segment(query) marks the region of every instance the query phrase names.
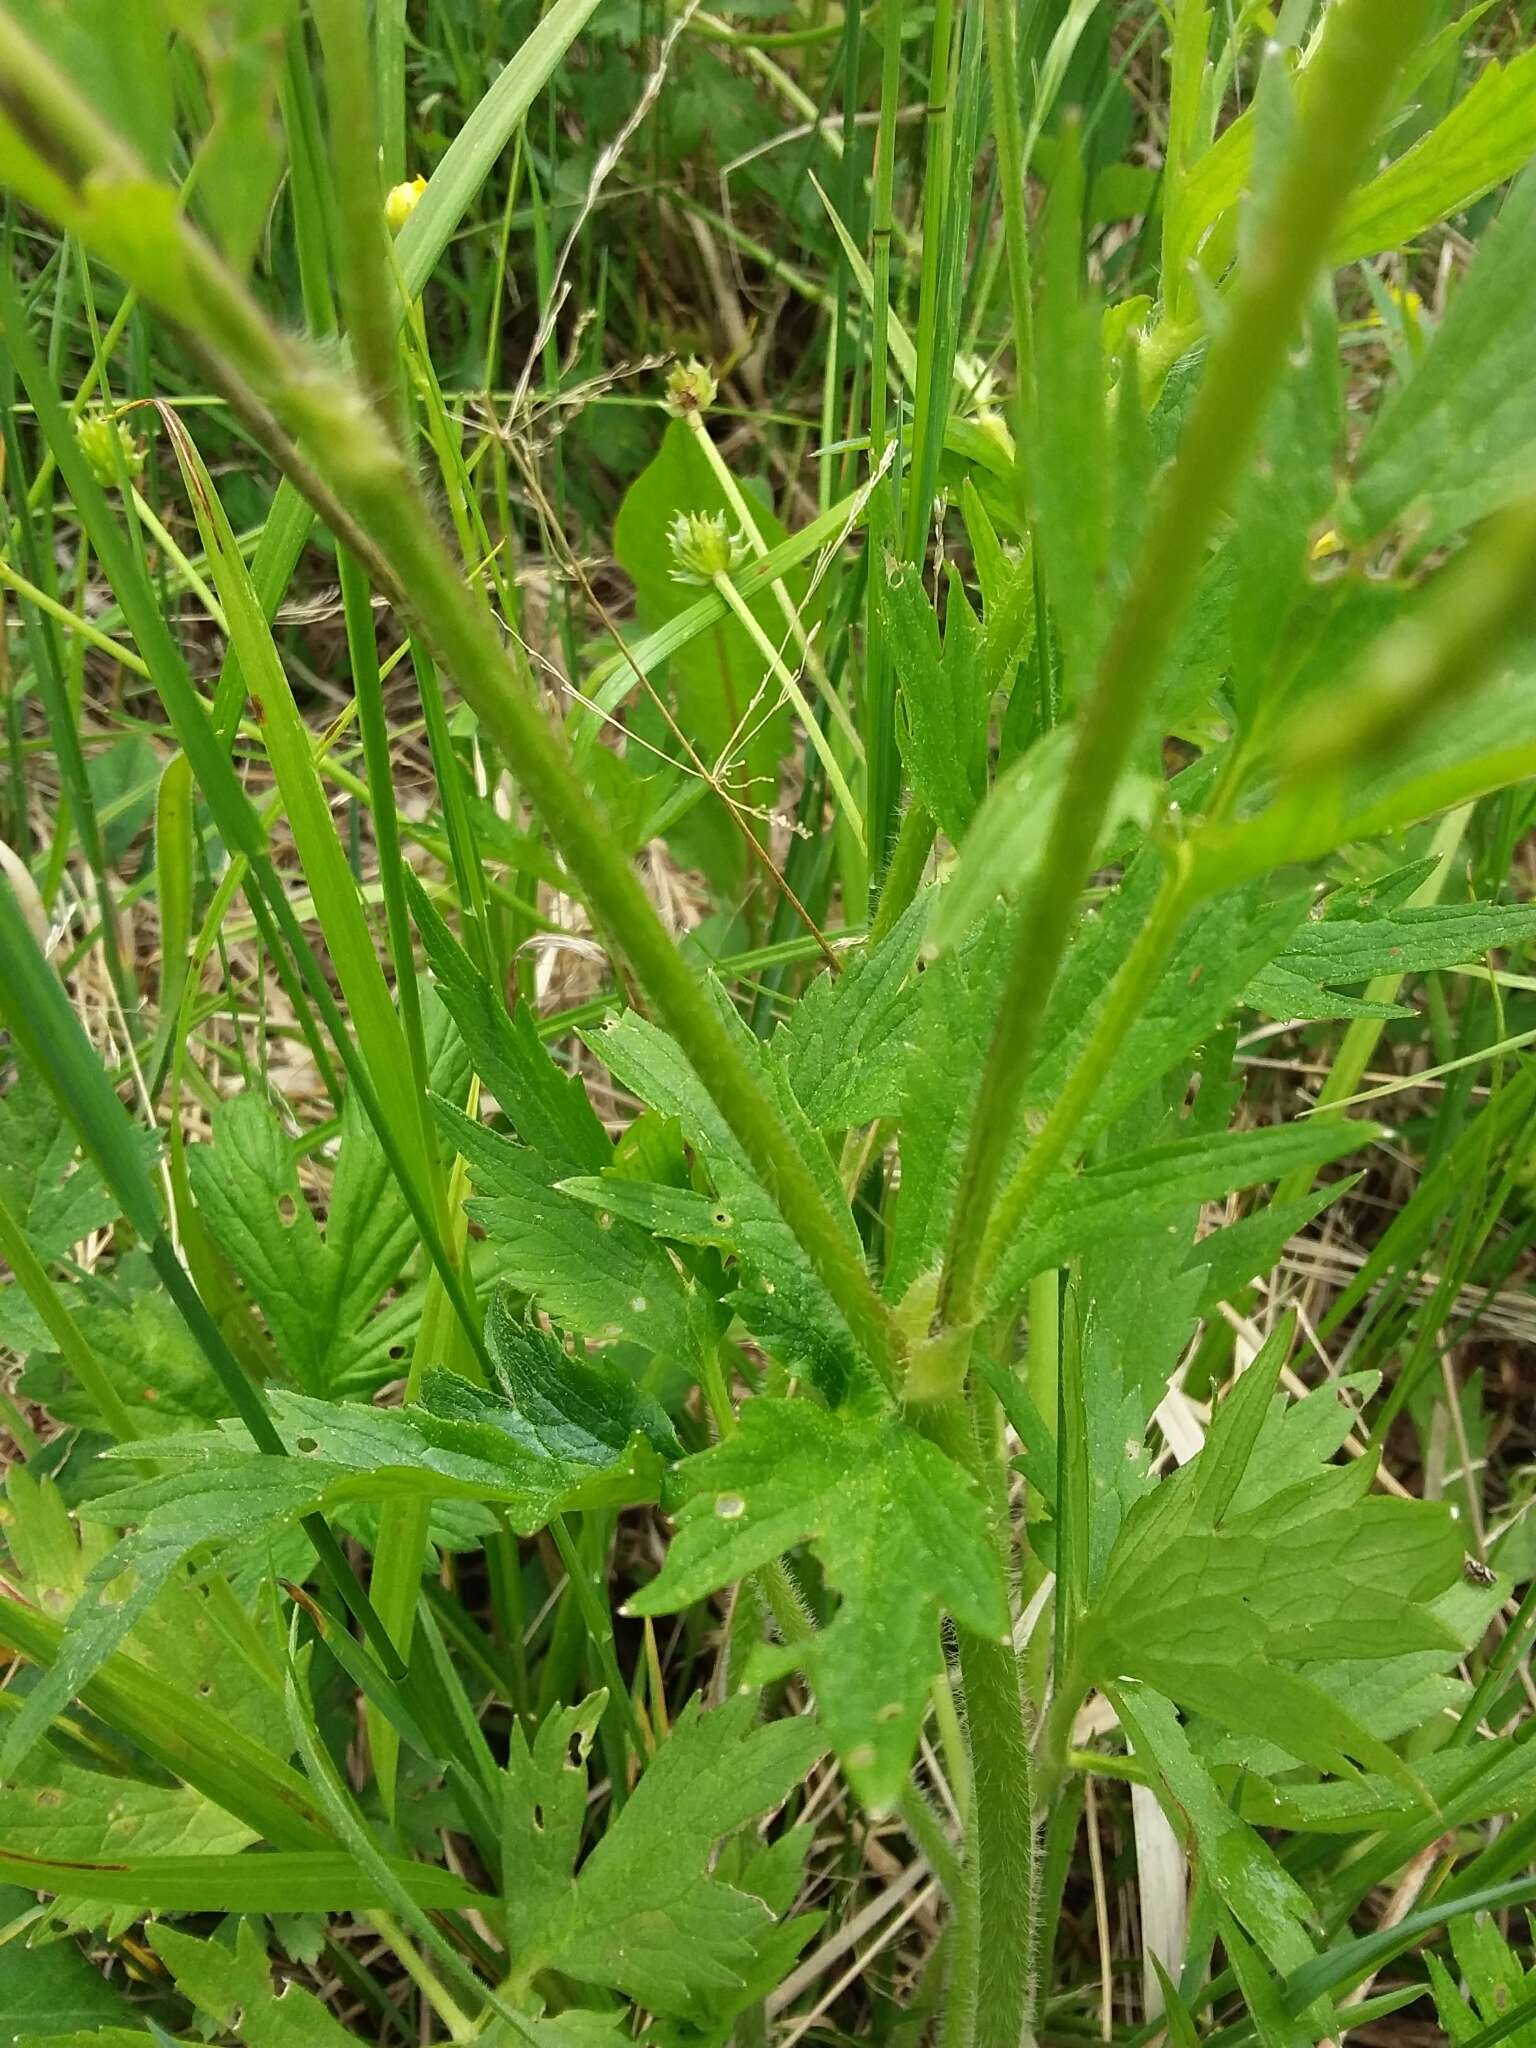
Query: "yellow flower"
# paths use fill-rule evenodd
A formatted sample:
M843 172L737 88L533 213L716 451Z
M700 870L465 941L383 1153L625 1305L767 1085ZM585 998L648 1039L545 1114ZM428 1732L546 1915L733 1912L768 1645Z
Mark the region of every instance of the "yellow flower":
M717 574L729 574L747 560L751 550L743 534L730 534L724 513L708 514L678 512L667 535L675 564L672 579L685 584L710 585Z
M111 488L119 482L119 460L130 481L137 479L144 469L144 450L123 421L102 411L82 415L75 424L76 439L96 481L104 488Z
M419 175L390 189L385 200L386 220L392 233L398 233L414 211L426 189L426 178Z
M668 411L676 418L704 412L713 404L717 391L717 382L709 369L696 358L690 358L687 364L676 364L667 379L665 404Z

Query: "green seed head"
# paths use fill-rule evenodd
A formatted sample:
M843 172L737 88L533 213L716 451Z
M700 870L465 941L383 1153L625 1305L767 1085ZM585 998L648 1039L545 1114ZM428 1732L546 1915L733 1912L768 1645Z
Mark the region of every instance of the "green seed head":
M668 537L674 560L673 579L686 584L709 585L718 574L729 574L745 562L750 551L744 535L730 533L724 513L679 513L673 521Z
M145 459L142 444L136 440L124 422L106 413L100 411L81 416L74 425L77 441L97 482L105 488L112 488L119 481L119 460L130 481L137 479L143 471Z
M668 411L678 418L705 412L714 402L717 392L717 382L710 370L696 358L690 358L686 364L677 363L667 379L665 404Z

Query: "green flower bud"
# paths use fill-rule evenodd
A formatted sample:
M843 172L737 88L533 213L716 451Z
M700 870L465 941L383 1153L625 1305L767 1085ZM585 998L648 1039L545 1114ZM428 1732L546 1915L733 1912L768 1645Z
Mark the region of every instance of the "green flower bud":
M675 564L672 574L674 580L682 583L708 586L718 574L730 574L748 559L750 549L743 534L730 534L724 513L679 513L673 521L668 537Z

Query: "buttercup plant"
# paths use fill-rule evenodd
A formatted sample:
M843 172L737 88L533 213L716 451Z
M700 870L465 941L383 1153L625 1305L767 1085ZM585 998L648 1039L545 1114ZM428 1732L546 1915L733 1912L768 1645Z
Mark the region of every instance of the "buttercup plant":
M157 2041L719 2045L1369 2042L1425 2026L1480 2048L1536 2028L1518 1910L1531 1902L1529 1375L1536 509L1536 170L1529 10L1350 0L1232 9L964 1L656 22L597 0L553 0L517 45L448 0L60 8L0 0L6 777L0 792L0 1258L8 1469L0 1598L0 2043L107 2048Z

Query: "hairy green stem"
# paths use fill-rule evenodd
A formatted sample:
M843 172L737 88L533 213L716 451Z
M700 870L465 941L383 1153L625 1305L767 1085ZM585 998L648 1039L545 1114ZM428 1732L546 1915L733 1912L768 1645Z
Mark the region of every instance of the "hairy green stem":
M969 1323L977 1313L982 1250L1013 1138L1017 1101L1036 1052L1050 994L1078 914L1113 792L1133 746L1204 560L1208 540L1244 465L1280 375L1294 326L1370 145L1399 68L1422 24L1425 0L1341 0L1328 12L1310 96L1273 196L1258 226L1173 464L1149 519L1148 534L1085 704L1046 849L1020 926L972 1123L939 1300L947 1320Z
M961 1629L957 1635L972 1788L967 1824L966 1867L970 1882L962 1885L957 1900L946 2048L1033 2048L1035 2037L1031 2013L1038 1942L1034 1788L1029 1719L1020 1664L1012 1642ZM922 1413L923 1429L975 1478L985 1498L1001 1565L1011 1582L1012 1543L994 1406L977 1415L963 1393Z
M904 813L879 894L870 931L870 946L878 944L894 926L915 898L936 834L936 824L931 814L921 804L913 804Z
M1061 1163L1089 1107L1107 1077L1124 1036L1140 1014L1164 967L1192 901L1185 861L1175 861L1130 952L1113 981L1098 1022L1038 1134L998 1198L982 1244L977 1280L981 1294L1049 1174Z
M1028 1345L1025 1365L1027 1388L1038 1412L1045 1417L1057 1416L1062 1362L1061 1269L1050 1268L1030 1279L1027 1300ZM1028 1697L1038 1711L1048 1695L1051 1654L1051 1630L1046 1616L1041 1614L1022 1652ZM1048 1574L1045 1564L1026 1541L1020 1563L1020 1601L1026 1607ZM1033 1488L1026 1489L1023 1512L1027 1529Z
M962 1632L960 1658L975 1791L973 1810L979 1946L974 2048L1029 2048L1035 2037L1031 2016L1038 1939L1033 1771L1019 1662L1012 1646Z

